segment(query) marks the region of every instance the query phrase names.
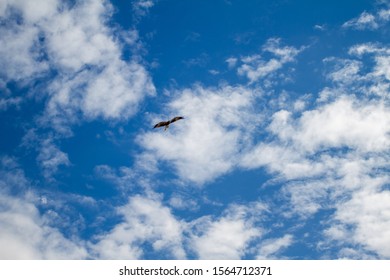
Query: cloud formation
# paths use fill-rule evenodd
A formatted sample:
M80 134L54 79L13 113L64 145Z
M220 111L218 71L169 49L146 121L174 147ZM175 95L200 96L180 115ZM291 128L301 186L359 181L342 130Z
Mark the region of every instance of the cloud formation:
M2 249L0 251L0 259L81 259L86 258L88 254L84 243L77 239L73 240L66 237L55 227L51 226L48 216L42 215L36 205L39 197L33 192L27 190L32 188L30 183L14 159L7 157L0 158L0 225L1 229L0 234L0 244Z
M357 17L346 22L341 26L346 29L365 30L375 30L379 28L389 21L390 19L390 10L388 9L382 9L375 13L376 14L370 13L365 11L362 13Z
M66 123L64 119L76 121L78 114L87 119L94 119L99 118L119 120L131 117L137 111L138 105L145 97L155 94L155 88L149 74L136 56L127 61L122 58L122 47L124 43L115 28L108 26L108 21L113 12L111 4L106 1L84 1L72 4L55 0L39 1L14 1L3 2L0 15L4 23L0 29L2 49L0 54L1 74L5 83L12 81L19 81L28 82L39 77L52 79L48 83L45 92L48 98L45 116L54 126ZM125 40L127 44L135 46L137 38L132 35L132 41Z
M249 79L250 83L252 83L264 78L276 72L281 69L284 65L295 60L296 56L302 51L294 47L284 46L281 45L281 40L278 38L270 38L262 47L262 54L270 54L271 58L267 60L262 57L262 55L257 54L249 56L243 57L240 60L242 64L238 67L237 72L239 75L244 76ZM233 67L233 61L231 57L228 61L229 67Z
M142 249L143 245L148 244L153 248L153 251L168 254L171 258L180 259L184 259L186 254L182 246L183 240L183 224L172 214L170 209L162 204L158 197L133 196L129 198L129 202L118 209L118 213L123 216L124 221L118 224L108 233L98 238L98 242L92 246L93 251L100 259L142 259L146 252Z
M267 211L267 205L258 202L248 205L232 204L219 216L208 215L189 220L179 219L170 208L164 205L160 197L153 193L130 197L128 203L118 209L118 213L125 219L109 232L97 237L97 243L91 246L93 255L98 258L109 259L141 259L157 253L165 255L170 258L183 259L192 255L200 259L240 259L252 250L252 242L261 237L265 231L261 226L262 214ZM149 251L143 249L146 243L151 247Z
M200 218L194 222L195 229L192 234L190 242L199 259L241 259L247 253L250 242L262 236L264 230L255 223L261 220L261 216L267 209L266 205L259 203L253 203L248 206L238 205L231 205L225 212L223 216L215 220L210 217L204 217Z
M252 130L261 119L261 115L254 115L252 105L257 97L257 93L243 87L224 86L220 88L205 88L201 86L196 86L191 89L187 89L176 93L175 97L169 105L165 118L177 115L183 115L185 119L172 125L167 132L159 131L147 132L139 136L138 142L149 153L158 160L167 162L173 165L181 178L198 184L202 184L230 171L237 163L238 155L241 149L245 147L244 143L250 140ZM155 123L160 119L154 118Z
M335 211L331 218L332 224L324 231L325 235L344 244L350 248L358 244L364 248L363 254L389 258L386 234L388 221L386 216L378 213L388 213L387 203L389 178L384 171L388 168L390 132L390 119L388 103L388 89L387 66L381 61L386 58L387 50L369 45L352 46L350 53L354 55L366 53L370 53L374 64L369 71L363 72L360 63L355 61L344 64L343 70L337 69L328 75L334 81L350 80L347 84L355 83L353 90L367 94L358 96L352 93L347 93L343 83L335 83L335 87L327 90L336 94L330 99L324 99L321 93L315 107L301 112L298 116L291 111L281 110L274 113L267 129L274 137L272 141L260 142L242 158L242 166L250 168L265 167L272 173L281 177L285 182L282 190L290 201L292 214L298 214L307 218L314 214L326 209ZM369 87L360 81L370 79L372 83ZM340 250L341 258L346 251ZM378 89L374 92L370 89Z
M41 168L46 179L51 179L60 166L67 166L71 164L66 152L61 150L58 138L72 136L72 126L87 121L102 119L108 121L122 121L131 118L138 110L139 105L146 97L154 95L156 91L150 75L144 66L139 51L139 39L136 31L132 30L127 33L109 24L114 11L111 3L105 0L93 1L78 1L74 3L56 0L30 1L9 0L2 2L0 9L0 43L2 47L0 51L0 87L6 94L0 100L0 110L21 106L33 98L44 102L44 109L34 119L36 126L34 148L38 152L37 161ZM14 82L27 93L21 96L14 96L11 88ZM129 57L124 57L124 48L135 50ZM54 130L54 132L42 133L39 128Z

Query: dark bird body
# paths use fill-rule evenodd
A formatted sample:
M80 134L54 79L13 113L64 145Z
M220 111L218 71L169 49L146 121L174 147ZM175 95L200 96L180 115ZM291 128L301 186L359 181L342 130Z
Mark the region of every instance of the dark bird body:
M178 116L171 119L172 120L164 121L160 122L155 125L154 128L163 127L164 127L164 131L168 129L170 124L178 120L183 119L184 119L184 117Z

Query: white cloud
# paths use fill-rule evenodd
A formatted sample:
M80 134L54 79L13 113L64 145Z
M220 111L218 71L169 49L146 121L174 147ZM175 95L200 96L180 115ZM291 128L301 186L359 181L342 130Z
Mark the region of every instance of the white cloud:
M350 47L349 54L356 56L360 59L364 58L364 56L373 60L375 62L367 74L361 73L358 81L364 81L365 84L360 85L362 93L377 96L383 99L387 99L388 94L390 85L390 70L388 65L390 52L390 49L380 44L368 43L360 44ZM356 84L352 86L356 88ZM360 90L358 86L356 90Z
M293 242L293 236L289 234L287 234L280 238L278 238L265 240L261 242L261 247L259 251L259 253L256 258L259 259L269 259L276 258L278 253L284 249L290 246Z
M25 192L31 185L12 158L2 158L0 173L0 226L0 258L5 259L83 259L88 258L111 259L142 259L157 253L168 258L183 259L190 253L204 259L216 258L237 259L253 251L252 242L263 234L264 230L258 225L267 209L266 205L259 203L251 203L247 205L230 205L220 217L203 216L189 221L180 220L173 214L171 209L163 204L161 197L152 192L145 195L136 195L129 197L128 203L115 209L123 221L117 223L110 231L93 236L94 242L87 242L64 236L55 224L61 223L62 228L66 222L74 225L75 220L69 220L57 210L64 208L63 203L75 200L87 205L95 205L95 200L84 197L67 197L63 202L61 199L53 201L53 196L39 196L29 191ZM177 208L182 208L179 204L180 197L176 196L171 199L169 203ZM17 197L9 194L11 190L20 194L26 193ZM41 213L37 207L41 203L45 209ZM148 250L149 245L153 250ZM69 231L70 227L65 226Z
M234 220L227 218L223 218L211 224L205 233L200 237L194 238L194 246L198 254L200 259L240 259L244 254L248 242L253 238L259 235L259 232L250 228L243 220Z
M370 29L376 29L378 28L378 24L374 15L367 12L364 12L358 17L350 20L346 22L341 26L344 28L350 28L359 30Z
M168 106L169 110L165 118L169 118L175 115L183 115L185 119L173 124L167 131L158 130L141 134L137 142L158 160L168 162L173 165L181 179L201 184L214 179L214 178L231 170L237 164L237 156L241 149L245 147L245 142L250 141L252 130L261 119L261 115L255 115L252 108L252 104L256 98L256 94L252 91L241 87L223 87L216 89L197 86L192 89L186 89L175 96ZM154 119L155 122L160 121L160 117Z
M139 7L146 8L150 8L154 6L154 1L148 0L139 0L135 2L134 5Z
M11 8L16 8L22 12L24 16L24 19L28 21L33 23L38 21L44 18L48 15L54 15L58 6L59 2L56 0L29 1L21 0L6 0L1 2L0 9L0 16L3 17L10 13Z
M376 257L369 253L367 253L363 250L359 248L353 248L350 247L346 248L342 248L340 251L338 255L340 259L355 260L374 260L375 258Z
M1 67L0 74L4 77L6 82L10 80L21 81L30 80L32 76L34 76L48 70L48 66L47 62L40 59L41 57L40 46L38 42L39 29L34 26L22 26L6 25L0 28L0 43L2 47L0 49L0 63Z
M79 71L83 66L90 65L97 65L106 64L107 60L118 59L118 47L112 37L109 28L104 25L104 18L110 15L110 6L104 5L104 1L86 1L77 4L73 8L57 13L55 17L47 18L47 23L41 27L47 41L47 50L52 61L56 63L56 66L62 69L70 71Z
M265 43L262 48L262 53L270 53L273 57L268 60L263 59L262 56L258 55L258 54L241 58L242 65L238 67L237 71L239 75L245 76L249 79L251 83L255 82L272 74L276 72L282 68L286 63L292 62L296 59L294 58L302 51L293 47L285 46L281 46L281 40L276 38L272 38ZM232 63L228 61L230 67Z
M288 180L305 177L306 178L326 175L325 171L338 169L342 165L348 164L343 160L352 161L359 161L359 158L368 153L379 153L386 152L389 146L390 118L387 107L384 102L379 100L365 101L352 96L341 96L333 102L321 105L317 108L303 112L299 118L294 118L291 112L284 110L274 113L272 120L268 127L269 131L278 137L273 142L267 143L261 142L250 151L242 157L241 165L251 168L266 166L272 172L280 173ZM332 154L331 149L347 150L338 154Z
M388 56L378 56L377 58L376 56L376 61L377 65L376 66L376 70L374 74L378 76L383 76L388 80L390 80L390 67L389 65L390 61L390 57Z
M155 93L155 88L147 71L137 58L131 58L129 62L122 59L122 44L114 29L109 27L107 23L112 13L112 6L106 0L92 1L80 1L71 6L57 0L37 1L25 1L13 0L6 3L2 8L2 19L5 23L0 30L2 46L0 53L0 64L6 78L6 82L14 80L31 80L40 75L53 76L53 72L57 73L49 86L46 87L49 98L46 113L47 122L52 122L54 127L58 128L78 119L80 115L90 119L100 118L109 119L126 119L132 116L137 111L138 105L145 97ZM136 45L134 35L130 43L128 36L123 40L131 45L136 50L140 47ZM23 20L15 21L14 13L20 14Z
M118 224L108 233L99 237L97 243L91 246L94 253L101 259L138 259L144 257L143 245L150 244L154 251L169 255L171 258L184 259L186 254L182 246L183 240L182 231L183 233L183 224L175 218L168 207L163 206L159 198L151 197L145 197L137 195L129 198L129 202L118 209L118 213L123 216L124 221Z
M133 4L133 9L135 14L138 18L135 20L139 20L139 17L145 16L148 12L150 8L152 8L155 4L156 0L135 0Z
M288 178L297 178L303 175L320 175L327 163L327 150L348 148L361 152L385 152L389 144L390 116L384 101L363 101L351 96L342 96L334 101L320 106L315 109L304 111L299 118L294 118L291 112L284 110L279 111L273 114L268 130L278 138L274 141L269 143L261 142L242 158L242 164L247 167L268 166L272 171L281 172ZM311 157L318 152L324 152L318 157Z
M101 117L108 119L124 119L133 115L137 110L137 105L145 96L155 94L155 89L150 77L144 67L134 60L126 62L121 59L120 45L113 35L111 30L103 23L110 14L110 7L106 2L90 1L78 5L73 9L53 19L52 27L47 30L50 51L56 64L61 68L69 69L73 71L80 71L78 75L69 79L68 76L57 81L52 88L54 95L49 104L49 114L54 115L61 114L64 108L80 109L86 117L91 119ZM91 70L83 68L86 66L92 66ZM63 42L69 41L69 45Z
M96 237L97 242L89 245L92 258L107 259L140 259L149 258L157 253L173 259L184 259L191 254L200 259L238 259L253 252L255 244L251 243L263 235L264 229L259 225L264 213L268 210L266 205L258 202L251 203L247 205L232 204L219 216L214 217L208 216L203 216L187 221L178 219L169 207L164 205L161 199L153 191L147 194L131 196L127 204L117 208L118 214L123 217L123 221L115 225L113 229ZM170 200L170 204L177 203Z
M243 257L249 249L250 242L262 235L264 230L256 225L256 221L259 220L262 214L266 209L263 204L258 203L249 206L235 205L230 206L224 215L215 220L208 217L201 218L195 221L195 230L193 230L191 240L192 248L196 253L200 259L239 259Z
M326 31L327 29L327 28L326 24L321 24L323 25L319 24L315 24L313 28L316 30L322 31Z
M356 56L361 57L364 55L368 54L373 56L375 61L375 65L371 74L372 75L366 75L371 79L377 79L382 77L389 81L390 79L390 72L389 61L390 49L382 46L378 44L366 43L368 44L362 44L356 45L350 48L349 53ZM378 84L379 82L383 83L383 81L376 81Z
M373 54L377 55L380 54L384 55L388 55L390 54L390 50L387 48L381 45L382 44L367 42L369 43L365 43L354 45L349 49L348 53L351 55L357 55L360 59L362 55L369 54Z
M390 143L388 135L390 129L390 118L386 105L381 101L361 101L352 96L342 96L333 102L314 110L304 112L298 120L291 120L288 115L281 126L277 118L270 126L271 131L277 135L284 141L292 141L301 149L305 151L317 151L322 149L347 147L365 152L374 151L385 151Z
M60 167L64 167L72 165L66 152L62 151L59 147L59 144L56 138L51 134L46 134L41 135L37 129L29 129L25 134L21 142L21 147L33 150L37 152L36 160L40 168L45 179L49 180L53 180L53 179Z
M383 9L378 12L379 18L385 21L389 21L390 19L390 9Z
M177 194L173 194L169 200L169 204L173 209L186 210L194 210L192 211L199 209L197 200L192 198L192 196L186 195Z
M347 29L349 28L359 30L375 30L379 28L385 24L390 20L390 10L388 9L382 9L374 13L369 13L365 11L359 15L359 16L348 21L343 24L342 27Z
M6 195L2 193L0 199L2 205L0 215L0 259L82 259L87 257L87 253L84 247L66 238L55 228L48 226L40 215L38 209L32 203L27 200Z
M29 182L25 177L23 172L12 158L5 158L1 158L0 175L0 259L82 259L88 256L85 246L81 241L68 239L57 229L51 226L47 220L46 214L41 214L36 205L38 199L36 195L30 191L26 191L32 187ZM17 197L10 193L14 193L22 194Z
M52 139L49 138L42 141L42 145L39 151L39 156L38 154L37 160L43 170L44 177L48 179L52 178L52 177L58 170L59 166L69 166L70 162L67 154L61 151L57 146L53 144Z
M365 189L354 194L350 200L344 204L339 206L335 215L337 221L350 226L352 232L348 235L353 238L349 242L363 245L366 250L372 251L378 254L379 258L390 258L390 252L389 238L390 234L390 192L387 190L371 190L366 187ZM372 184L371 188L380 187L384 183L388 184L389 181L387 177L385 181L372 179Z
M117 61L118 65L113 63L95 78L94 83L89 83L86 90L86 94L83 100L82 107L84 114L89 118L96 118L100 116L110 119L123 119L133 115L138 109L138 104L145 95L150 95L154 93L155 89L145 69L140 65L136 63L127 64L121 61Z
M18 107L18 105L22 102L22 98L18 97L11 97L9 98L0 98L0 111L5 110L12 106L14 107Z
M236 168L266 168L282 184L280 196L289 201L280 215L287 219L298 217L302 221L323 210L333 210L335 215L329 215L329 225L322 234L331 241L336 240L342 245L338 256L365 257L372 256L388 257L386 230L387 226L386 214L376 214L382 212L387 213L387 191L383 190L390 181L382 171L388 169L388 150L390 142L390 119L388 103L387 68L388 49L378 44L354 45L349 52L353 59L326 59L327 62L334 62L335 66L327 76L334 86L322 89L313 107L299 104L268 114L252 108L258 96L246 87L234 87L206 88L199 86L181 91L168 104L165 117L154 117L153 122L176 115L184 115L186 119L171 126L167 132L155 131L142 134L138 141L155 164L165 161L171 164L181 179L203 184ZM251 241L258 237L252 229L257 228L246 219L233 218L227 214L216 218L204 217L192 222L197 225L192 233L191 248L201 258L240 258L245 254ZM295 238L288 234L279 239L271 239L258 246L258 258L272 258L279 255L281 250L290 246ZM281 48L271 53L277 58L289 57L291 50ZM371 198L378 201L374 210L367 208L368 202L362 200L361 193L367 193L367 201ZM243 58L239 61L249 65L260 60L260 55ZM265 127L268 137L255 143L256 135ZM170 201L172 206L182 209L182 199L175 197ZM365 55L374 62L371 67L361 60ZM348 247L364 246L364 251L350 251ZM366 212L359 217L358 209L362 209ZM272 47L263 47L264 51L271 52ZM382 94L370 95L375 90ZM233 234L223 235L223 231ZM238 240L232 242L236 235Z
M235 67L238 60L238 59L234 57L229 57L231 58L226 59L226 63L228 64L229 69L231 69Z
M247 152L247 154L243 154L241 160L241 166L248 168L266 167L270 173L279 173L283 174L284 178L289 179L299 178L301 176L315 176L322 173L322 166L314 163L308 159L302 158L302 155L299 150L292 148L288 148L286 144L266 144L262 143Z
M216 75L220 74L221 73L217 70L212 69L208 71L210 74L215 76Z
M332 81L343 84L349 85L355 83L360 80L359 79L360 77L359 73L362 67L362 63L360 61L354 60L346 60L348 59L343 60L327 59L326 62L335 62L335 68L328 76Z
M7 96L0 99L0 110L5 110L11 106L16 106L29 98L36 97L45 100L45 108L40 116L34 119L37 126L56 130L55 136L72 136L71 125L82 120L93 120L99 118L107 120L126 120L135 114L144 98L155 94L155 88L148 72L136 54L127 61L123 59L122 52L125 43L136 53L139 49L137 31L127 32L123 39L119 36L125 33L110 26L109 21L113 11L111 4L104 0L77 1L72 3L55 0L36 1L8 0L0 8L0 18L2 22L0 29L0 62L1 88L7 92ZM71 164L67 154L58 145L52 135L34 135L33 144L38 152L37 161L42 169L45 178L51 180L60 167L68 166ZM7 83L17 81L19 87L28 89L28 95L14 97L11 90L7 90ZM40 133L38 128L34 134Z
M296 101L294 110L286 109L271 113L269 119L260 108L253 108L259 94L249 87L229 87L209 88L198 86L178 92L168 103L163 116L153 116L152 122L178 115L184 115L186 119L172 125L168 131L143 132L137 140L145 152L138 156L136 167L154 174L158 171L157 164L166 163L175 170L180 179L201 185L237 168L265 168L284 183L280 194L291 203L286 215L298 214L306 218L323 209L333 209L335 213L324 233L327 238L351 245L363 245L365 250L374 252L381 258L389 257L389 192L385 188L390 179L383 175L388 166L390 118L387 99L390 76L389 50L376 44L363 44L351 48L349 53L358 59L336 60L336 69L327 75L336 88L324 88L314 108L308 108L301 102ZM2 84L13 80L26 82L41 75L51 75L51 69L58 73L48 88L48 99L43 122L49 120L52 126L59 130L70 122L77 122L79 118L125 119L131 117L145 96L155 94L155 89L149 74L139 59L133 58L127 63L121 56L122 43L107 23L113 9L106 1L84 1L68 7L57 1L7 1L0 2L0 15L6 22L0 33L1 48L0 57L1 73L6 79ZM258 217L264 209L258 205L232 206L219 217L204 217L191 221L180 221L158 196L131 196L126 205L118 208L118 214L124 219L107 233L99 235L96 243L89 246L96 258L142 258L146 254L144 245L151 246L154 252L165 253L174 259L187 257L186 246L200 258L241 258L247 254L254 240L262 236L264 230L257 225ZM41 215L30 197L12 197L5 190L1 197L0 232L2 243L0 252L4 258L84 258L88 256L85 247L66 237L47 223L47 217ZM229 68L235 68L252 83L271 77L296 58L302 49L281 45L280 39L269 39L259 54L226 60ZM42 145L37 159L48 178L60 167L70 164L68 157L52 140L38 140ZM268 239L256 247L259 258L274 258L295 240L289 233L279 238ZM346 28L375 29L389 19L389 11L382 10L376 15L366 13L345 24ZM125 188L133 178L133 170L123 167L116 171L106 165L95 168L106 178ZM25 178L19 173L1 172L0 187L25 185ZM178 195L173 195L169 201L170 206L178 210L196 208L197 202ZM374 66L369 74L362 73L362 55L374 55ZM0 99L0 109L21 102L19 98ZM256 143L254 139L261 133L267 119L269 137ZM154 5L153 1L139 1L134 3L144 12ZM358 97L351 93L358 92L376 92L378 98ZM355 256L362 253L345 247L339 256ZM123 40L132 46L139 38L133 33ZM13 21L12 10L21 14L24 20L20 22ZM370 88L359 88L361 80L373 83ZM349 91L344 92L347 85L354 85ZM9 254L19 250L21 255Z
M130 189L132 184L134 181L135 177L134 170L128 167L120 167L118 171L115 170L109 166L105 165L99 165L95 167L94 171L96 175L111 182L117 186L122 189Z
M1 190L7 193L12 189L18 191L24 189L29 183L25 176L23 171L20 169L18 164L14 158L5 156L0 156L0 184Z

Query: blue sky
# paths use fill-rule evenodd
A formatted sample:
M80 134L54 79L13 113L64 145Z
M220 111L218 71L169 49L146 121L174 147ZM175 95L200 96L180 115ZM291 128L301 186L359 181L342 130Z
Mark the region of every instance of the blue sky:
M222 0L208 1L139 0L135 1L102 0L72 1L47 0L33 1L2 0L0 4L0 93L0 259L390 259L390 193L389 189L390 107L390 50L389 43L390 5L389 1L309 1L305 0L251 1ZM186 118L171 125L167 131L152 128L154 124L178 115Z

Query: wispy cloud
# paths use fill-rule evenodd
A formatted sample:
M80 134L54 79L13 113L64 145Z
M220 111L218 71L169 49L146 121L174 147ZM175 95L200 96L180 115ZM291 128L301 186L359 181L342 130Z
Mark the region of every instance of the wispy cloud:
M387 22L390 20L390 10L386 9L381 9L383 10L380 10L376 13L362 12L359 16L348 21L343 24L342 27L346 29L365 30L375 30L382 26Z
M316 24L313 28L316 30L322 31L326 31L327 30L327 26L324 24L320 25L322 24Z
M0 101L0 111L5 110L6 110L10 107L15 107L17 108L22 101L22 98L20 97L11 97L7 98L1 98Z
M288 247L293 243L293 239L292 235L288 234L287 234L280 238L278 238L265 240L261 242L261 247L259 251L259 253L256 258L259 259L269 259L276 258L278 253L280 253L284 249Z
M241 64L237 70L238 74L247 77L251 83L255 82L272 74L276 72L282 68L286 63L293 62L295 58L302 50L294 47L284 46L281 45L281 40L278 38L270 38L262 47L262 54L267 53L273 56L267 60L262 57L262 55L258 54L253 55L241 58ZM229 62L229 66L231 65Z
M206 53L201 53L199 56L185 60L183 60L183 63L188 67L192 67L196 66L201 67L205 67L208 63L210 59L208 54Z
M344 59L344 60L332 58L328 58L323 61L328 64L333 64L334 69L328 74L328 78L337 83L344 84L350 86L350 85L359 81L360 76L360 72L363 64L359 61L351 59Z
M47 179L51 179L53 175L57 172L60 166L69 166L70 162L67 154L63 152L57 147L53 143L51 139L47 139L42 141L42 145L39 151L39 154L37 158L38 163L42 166L44 177Z
M137 0L133 2L133 9L136 16L136 22L140 18L146 15L149 11L149 9L153 7L157 1L158 0Z
M42 215L36 205L39 200L36 194L30 190L32 186L14 159L5 157L0 158L0 201L1 205L0 224L0 243L1 247L0 252L0 259L81 259L87 257L87 251L83 242L66 238L56 227L51 226L45 214Z
M51 181L55 181L54 179L59 168L70 166L71 164L67 153L61 150L58 139L51 133L44 133L34 128L30 128L32 129L27 130L22 140L21 147L37 154L36 161L41 170L43 176L46 180Z
M228 57L230 58L226 59L226 63L228 64L229 69L231 69L235 67L238 60L237 58L233 57Z
M374 15L367 12L363 12L359 17L353 19L346 22L341 26L344 28L349 28L361 30L368 29L376 29L378 28L378 24Z
M112 183L116 186L121 189L130 189L133 182L134 182L135 178L134 170L130 168L126 167L120 167L118 171L107 165L99 165L94 168L96 175L97 176L106 180L107 180Z

